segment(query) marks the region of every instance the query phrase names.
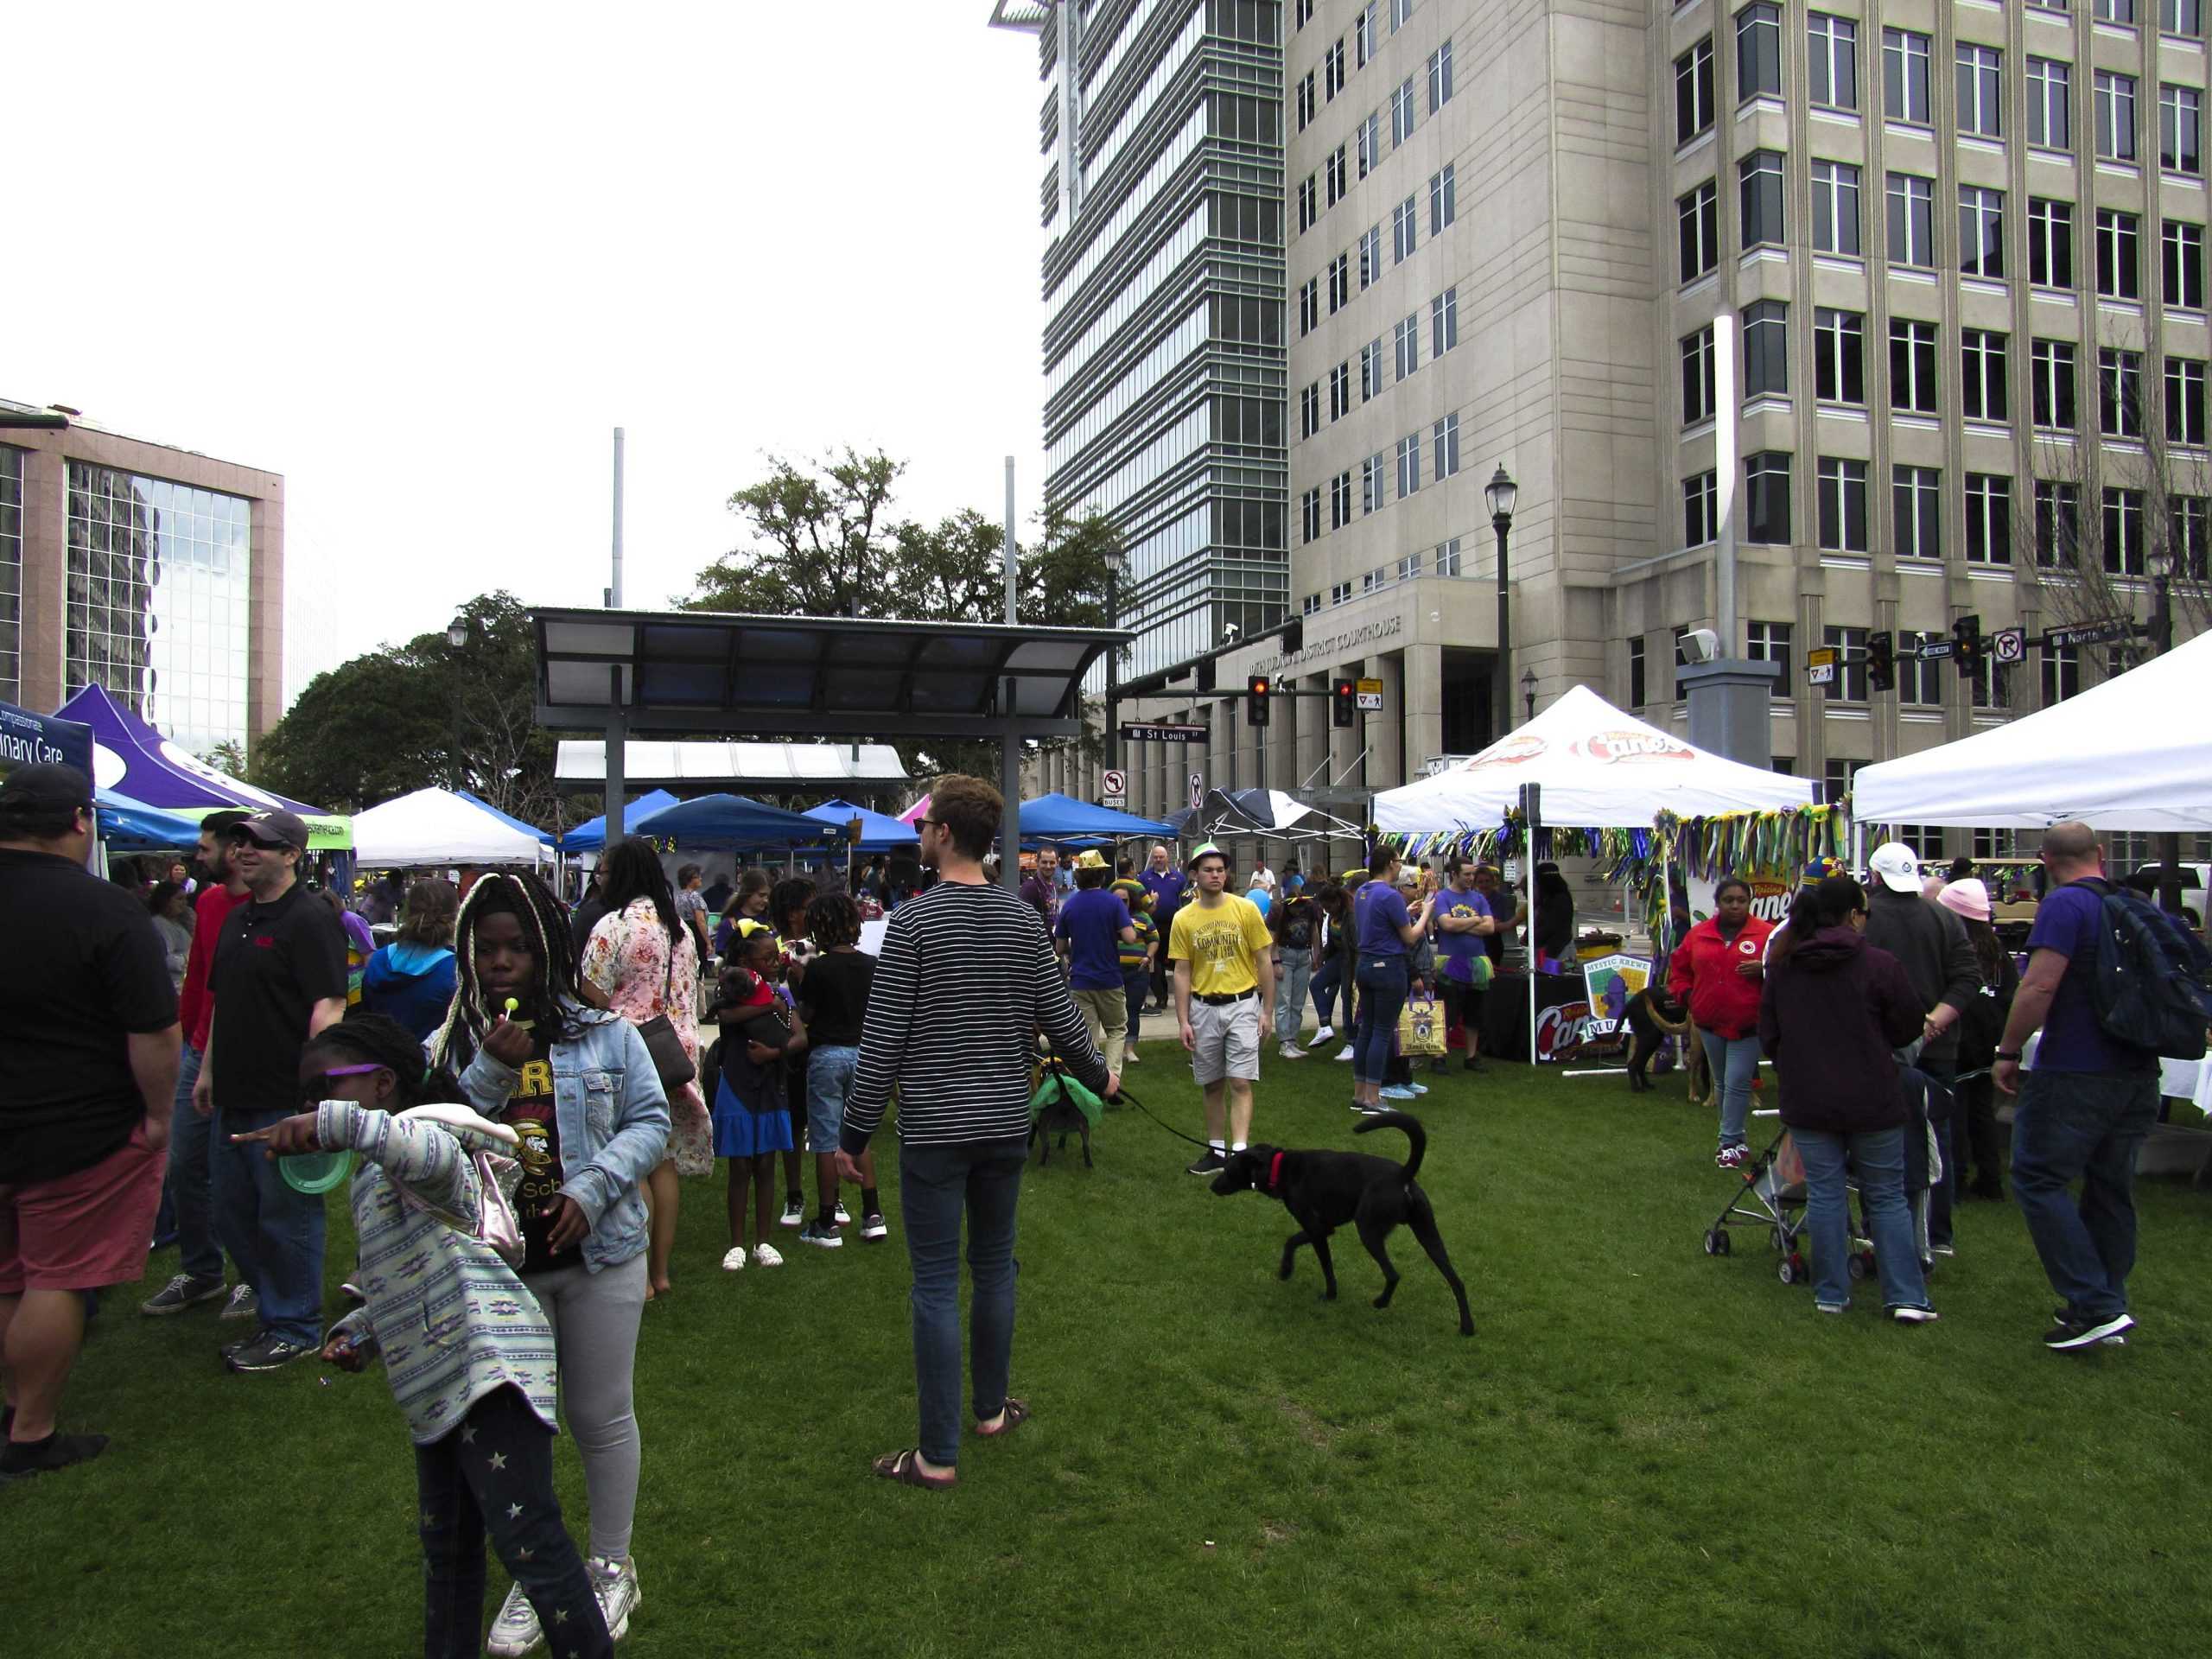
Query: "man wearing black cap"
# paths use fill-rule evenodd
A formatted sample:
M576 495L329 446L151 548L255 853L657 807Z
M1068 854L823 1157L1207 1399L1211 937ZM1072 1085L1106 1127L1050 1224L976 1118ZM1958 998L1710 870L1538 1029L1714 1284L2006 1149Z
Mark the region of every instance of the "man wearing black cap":
M257 1143L234 1144L230 1137L263 1128L299 1109L299 1058L308 1037L344 1017L348 985L345 935L333 911L298 886L296 868L308 840L306 825L289 810L259 813L237 826L236 867L251 897L225 918L210 985L216 1008L192 1103L200 1116L218 1114L210 1166L218 1232L257 1300L261 1330L223 1351L227 1363L237 1371L272 1370L316 1350L320 1343L325 1203L292 1191Z
M55 1411L85 1333L84 1292L140 1278L159 1198L180 1056L176 1001L162 946L142 904L86 868L96 826L90 783L75 767L33 764L0 782L0 915L7 918L11 946L0 955L0 1051L7 1056L6 1083L0 1090L0 1359L5 1362L7 1446L0 1455L0 1481L44 1472L99 1455L105 1437L57 1433Z

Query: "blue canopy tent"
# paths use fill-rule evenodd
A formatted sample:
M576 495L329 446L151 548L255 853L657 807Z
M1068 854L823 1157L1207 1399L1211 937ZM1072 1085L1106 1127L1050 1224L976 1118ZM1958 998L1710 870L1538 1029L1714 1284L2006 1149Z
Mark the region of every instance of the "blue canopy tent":
M603 814L568 830L558 838L557 844L563 852L597 851L604 847L606 837L606 821ZM679 804L679 798L666 791L656 790L627 800L623 817L626 833L639 833L639 824L640 818Z
M100 836L110 850L127 854L156 850L193 850L198 846L199 817L162 811L111 791L97 791L95 800Z
M674 840L679 846L739 849L817 844L830 838L829 827L814 818L782 810L748 798L729 794L714 794L664 806L626 823L631 833L652 838Z
M877 854L917 849L919 833L912 824L868 810L840 799L833 799L809 810L803 816L826 826L840 837L854 817L861 819L862 830L856 850L863 854Z
M464 790L457 790L453 792L461 799L478 808L505 823L510 828L535 837L546 845L552 846L556 838L551 833L538 828L501 810L491 804Z
M1037 841L1066 844L1078 840L1142 836L1168 837L1173 834L1170 825L1075 799L1057 791L1020 803L1020 832L1025 846Z

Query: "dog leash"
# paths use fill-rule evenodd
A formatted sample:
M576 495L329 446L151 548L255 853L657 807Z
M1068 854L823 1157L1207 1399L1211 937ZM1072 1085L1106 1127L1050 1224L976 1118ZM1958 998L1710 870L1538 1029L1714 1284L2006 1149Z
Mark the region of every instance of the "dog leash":
M1140 1112L1169 1133L1204 1149L1211 1150L1211 1144L1191 1136L1159 1119L1124 1084L1115 1098L1115 1104L1125 1103L1135 1106ZM1057 1056L1049 1056L1044 1062L1046 1070L1064 1084L1072 1082L1066 1073L1063 1064Z

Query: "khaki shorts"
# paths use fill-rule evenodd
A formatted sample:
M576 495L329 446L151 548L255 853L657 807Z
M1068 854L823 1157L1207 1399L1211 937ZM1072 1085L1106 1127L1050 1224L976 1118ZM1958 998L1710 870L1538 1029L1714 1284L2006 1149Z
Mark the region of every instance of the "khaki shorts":
M1192 1064L1195 1081L1202 1087L1228 1079L1255 1080L1259 1071L1260 998L1255 995L1238 1001L1212 1005L1192 996L1190 1010L1194 1037Z

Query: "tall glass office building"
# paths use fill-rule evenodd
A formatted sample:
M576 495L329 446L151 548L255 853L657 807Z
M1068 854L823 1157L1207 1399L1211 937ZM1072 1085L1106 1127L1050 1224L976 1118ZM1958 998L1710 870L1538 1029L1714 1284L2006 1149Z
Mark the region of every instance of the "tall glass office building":
M1071 513L1103 512L1120 525L1127 550L1120 620L1138 632L1128 673L1140 676L1216 645L1232 625L1248 635L1281 621L1288 602L1281 7L1273 0L998 0L992 23L1038 33L1046 96L1040 114L1041 149L1050 161L1043 181L1046 483L1047 504Z

